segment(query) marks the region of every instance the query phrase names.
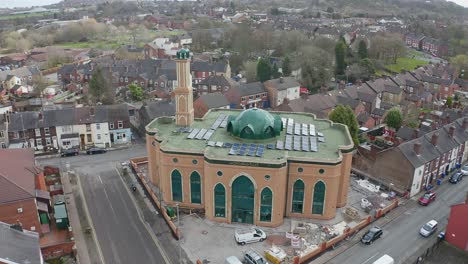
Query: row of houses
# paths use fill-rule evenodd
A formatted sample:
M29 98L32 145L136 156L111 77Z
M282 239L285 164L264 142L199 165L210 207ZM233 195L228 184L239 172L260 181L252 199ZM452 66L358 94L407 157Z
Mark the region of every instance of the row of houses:
M131 142L132 134L128 109L127 105L123 104L119 105L104 105L81 107L72 107L54 110L50 110L31 112L5 113L0 120L4 120L0 127L4 129L0 133L3 137L1 148L32 148L38 151L45 151L71 148L78 147L82 149L93 146L104 147L112 147L117 144L123 144Z
M405 35L405 41L406 45L416 49L425 51L430 53L436 56L440 57L444 56L448 54L448 43L445 41L428 37L426 36L409 33Z

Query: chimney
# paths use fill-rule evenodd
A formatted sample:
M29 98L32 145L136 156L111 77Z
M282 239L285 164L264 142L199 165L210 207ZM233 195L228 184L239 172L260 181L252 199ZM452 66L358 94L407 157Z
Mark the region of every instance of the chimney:
M457 113L457 117L460 118L462 117L462 110L458 110Z
M447 114L445 118L445 124L449 124L450 122L450 116Z
M284 81L283 77L280 77L279 80L280 83L284 83Z
M448 134L449 134L450 138L453 138L454 136L455 126L451 125L453 126L450 126Z
M416 154L416 155L420 155L421 153L421 143L417 142L419 143L414 143L413 148L413 149Z
M95 115L95 111L94 107L90 107L89 111L91 116L94 116Z
M411 138L415 139L419 137L419 131L420 133L419 129L414 129L413 132L413 137Z
M435 133L432 135L431 142L434 146L437 145L438 135L439 137L438 133Z
M464 130L468 129L468 118L464 118L463 121L463 122L462 126Z

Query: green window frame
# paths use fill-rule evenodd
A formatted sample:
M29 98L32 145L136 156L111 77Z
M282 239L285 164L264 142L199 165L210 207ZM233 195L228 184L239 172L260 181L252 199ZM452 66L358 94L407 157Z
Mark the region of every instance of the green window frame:
M293 187L292 202L292 212L295 213L303 213L304 193L304 182L300 179L295 182Z
M226 217L226 213L225 206L226 198L225 187L220 183L219 183L215 186L214 191L214 196L215 212L214 216L217 217L222 217L222 218Z
M201 204L201 179L200 175L197 171L193 171L190 177L191 201L191 203L200 204Z
M271 222L272 214L272 192L270 188L266 187L262 190L261 194L260 205L260 221L265 222Z
M182 177L181 173L177 170L174 170L171 174L171 182L172 196L172 200L182 202Z
M313 214L323 215L326 188L325 183L322 181L318 181L314 186L313 194L312 213Z

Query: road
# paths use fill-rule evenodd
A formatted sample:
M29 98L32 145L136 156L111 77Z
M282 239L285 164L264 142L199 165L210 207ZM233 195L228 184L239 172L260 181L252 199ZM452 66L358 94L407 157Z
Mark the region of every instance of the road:
M437 196L436 200L427 207L420 206L419 204L409 203L407 211L382 227L384 232L383 237L377 240L371 245L364 245L359 242L326 263L332 264L340 264L344 263L351 264L370 264L386 253L395 259L395 263L403 263L409 257L413 255L422 248L426 248L434 243L435 238L439 232L438 231L429 238L425 238L419 235L419 230L421 226L430 220L435 219L439 224L439 231L444 230L446 226L451 205L464 202L468 185L468 176L459 183L454 185L447 182L442 185L436 190Z
M160 250L154 241L155 237L150 234L140 218L129 192L120 177L116 169L116 165L123 161L129 161L127 158L146 155L145 145L133 145L131 148L94 155L82 155L74 157L56 158L39 160L40 165L51 165L66 168L65 164L70 163L70 170L75 171L79 176L86 202L92 221L105 263L109 264L130 263L167 263Z

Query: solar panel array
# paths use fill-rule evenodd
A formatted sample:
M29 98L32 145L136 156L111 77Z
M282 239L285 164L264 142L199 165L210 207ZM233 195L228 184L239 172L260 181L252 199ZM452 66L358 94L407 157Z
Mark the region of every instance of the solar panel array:
M308 136L302 136L302 151L310 152L308 151L310 151L309 144L309 140Z
M238 143L234 143L234 145L233 143L229 152L229 155L236 155L238 150L240 146L240 144Z
M310 150L314 152L317 152L318 151L318 147L317 138L312 136L310 138Z
M311 136L315 136L315 126L313 124L309 124L309 135Z
M294 136L293 141L293 149L296 151L300 151L301 149L301 137L299 136Z
M279 139L276 143L276 149L281 150L285 149L284 148L284 142L280 140Z
M254 156L256 148L257 148L257 145L255 144L250 144L250 145L247 155L250 156Z
M225 116L219 127L221 128L225 128L227 126L228 118L230 117L226 116Z
M294 126L294 134L297 135L301 135L301 124L299 123L295 123Z
M258 145L257 151L256 152L256 156L258 157L262 157L265 149L265 146L263 145Z
M220 114L216 120L213 124L211 128L212 129L214 130L218 128L219 127L226 116L224 114Z

